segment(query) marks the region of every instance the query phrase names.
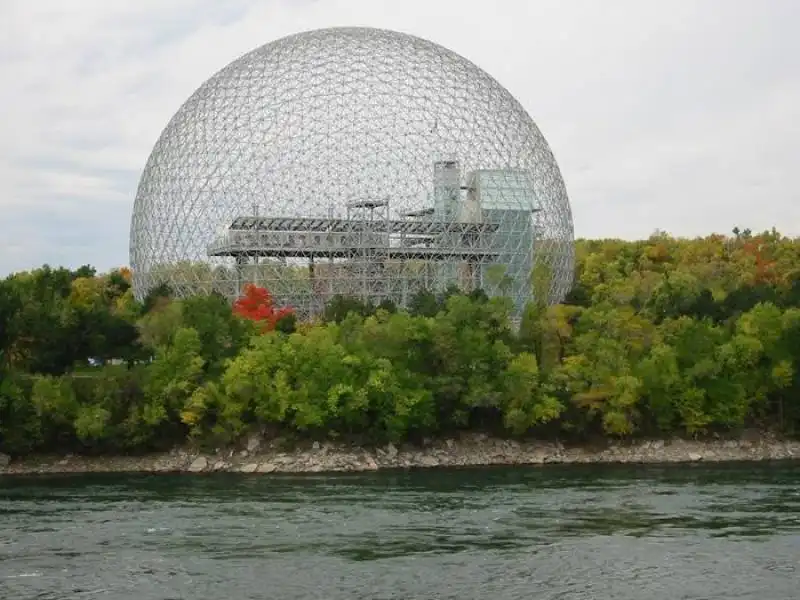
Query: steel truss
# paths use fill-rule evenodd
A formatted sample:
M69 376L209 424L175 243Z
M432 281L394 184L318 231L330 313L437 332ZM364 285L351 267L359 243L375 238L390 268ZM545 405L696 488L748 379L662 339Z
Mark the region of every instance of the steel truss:
M419 289L438 290L450 285L510 295L518 312L532 296L531 273L538 265L546 267L550 277L548 301L560 301L572 284L574 262L572 217L564 184L547 142L523 108L499 83L470 62L445 48L409 35L367 28L338 28L301 33L265 45L236 60L202 85L172 118L153 149L142 175L133 209L130 242L135 294L141 299L157 283L168 283L179 296L216 291L234 298L248 280L268 287L278 302L295 306L303 316L315 314L333 294L352 294L375 303L388 299L402 305Z

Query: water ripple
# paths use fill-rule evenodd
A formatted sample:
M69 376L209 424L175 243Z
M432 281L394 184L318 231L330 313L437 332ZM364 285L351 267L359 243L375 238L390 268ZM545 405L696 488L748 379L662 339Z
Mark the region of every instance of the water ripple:
M493 469L330 476L83 476L0 479L0 598L76 599L103 598L143 600L249 598L313 599L495 598L677 600L682 598L784 600L794 597L800 563L800 471L797 464L775 466L573 467Z

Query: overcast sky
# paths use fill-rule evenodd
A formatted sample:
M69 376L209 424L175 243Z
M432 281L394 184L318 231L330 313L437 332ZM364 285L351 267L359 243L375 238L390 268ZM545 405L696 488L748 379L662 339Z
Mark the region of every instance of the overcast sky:
M0 0L0 275L46 264L75 266L89 262L102 270L127 263L130 214L140 173L157 136L184 100L208 77L241 54L284 35L315 28L346 25L377 26L415 34L449 47L484 68L522 102L547 138L560 165L571 200L577 236L640 238L660 229L683 237L730 231L735 225L760 230L775 226L787 235L800 234L800 0L345 0Z

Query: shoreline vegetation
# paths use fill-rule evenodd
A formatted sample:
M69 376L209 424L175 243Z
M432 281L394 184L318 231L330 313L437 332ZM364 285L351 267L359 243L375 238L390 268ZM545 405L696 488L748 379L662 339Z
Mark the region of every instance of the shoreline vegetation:
M122 269L99 275L90 266L74 270L45 267L0 280L0 468L46 470L138 470L294 472L406 467L565 462L659 462L796 458L800 416L800 242L773 231L757 234L737 229L732 235L680 240L658 232L645 241L577 240L575 286L561 305L547 305L551 274L535 269L530 278L533 298L515 324L502 273L483 290L419 290L404 309L343 296L334 297L314 321L303 321L262 287L247 285L233 306L211 285L182 300L164 283L139 302L132 295L130 270ZM165 281L206 281L202 264L178 264L161 273ZM258 281L303 276L303 269L282 265L262 265L281 272L257 275Z

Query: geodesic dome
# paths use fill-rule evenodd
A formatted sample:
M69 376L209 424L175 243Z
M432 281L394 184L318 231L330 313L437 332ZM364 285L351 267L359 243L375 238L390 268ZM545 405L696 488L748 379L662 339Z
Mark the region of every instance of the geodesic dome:
M574 261L572 220L565 186L548 144L526 111L498 82L466 59L436 44L406 34L366 28L336 28L296 34L265 45L236 60L205 82L175 114L158 140L144 168L134 205L130 238L130 256L135 294L141 299L155 285L166 282L178 296L215 291L235 298L247 281L268 287L278 303L295 306L302 314L314 314L335 294L355 296L376 304L387 298L402 306L420 288L434 291L455 285L466 291L477 288L511 296L518 309L531 298L531 274L538 266L549 278L549 301L561 300L572 284Z

